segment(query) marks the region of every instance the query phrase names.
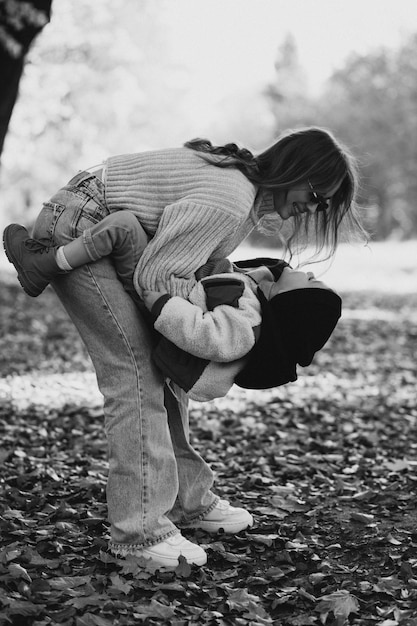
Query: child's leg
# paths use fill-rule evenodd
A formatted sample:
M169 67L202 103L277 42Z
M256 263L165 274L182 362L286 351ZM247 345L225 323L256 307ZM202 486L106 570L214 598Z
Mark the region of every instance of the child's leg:
M111 255L119 278L128 289L132 290L132 280L134 271L141 255L148 242L148 237L135 215L129 211L117 211L107 216L93 226L85 230L81 236L62 247L62 251L66 260L72 269L90 262L98 260L106 256Z
M129 291L133 291L132 286L132 276L137 263L148 241L148 237L135 216L130 211L119 211L106 216L93 226L85 230L81 236L65 245L57 248L44 245L40 242L30 238L26 229L22 226L15 224L8 226L4 232L4 245L7 256L18 272L18 278L24 290L30 295L35 297L41 293L53 278L63 270L67 271L112 254L119 277Z

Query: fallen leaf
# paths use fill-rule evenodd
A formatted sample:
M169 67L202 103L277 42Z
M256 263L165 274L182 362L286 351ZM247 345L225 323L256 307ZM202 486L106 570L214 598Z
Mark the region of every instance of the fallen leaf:
M319 604L314 608L322 615L332 612L337 620L339 625L343 624L347 619L351 613L357 613L359 610L359 603L356 597L345 590L339 590L327 595L321 596Z
M167 619L172 618L175 614L175 610L172 606L167 606L153 599L152 599L149 605L133 605L133 616L137 619L156 618L160 618Z
M30 583L32 582L32 578L29 575L26 569L19 565L19 564L12 563L8 565L8 570L10 574L13 578L20 578Z
M122 593L128 595L132 589L133 583L127 581L118 574L112 574L110 578L112 585L109 589L109 593Z
M356 512L352 512L350 516L352 520L367 524L371 523L375 518L375 516L371 514L367 514Z
M185 558L181 555L180 554L179 560L179 564L175 570L175 573L179 576L183 578L188 578L191 574L192 570L190 565Z

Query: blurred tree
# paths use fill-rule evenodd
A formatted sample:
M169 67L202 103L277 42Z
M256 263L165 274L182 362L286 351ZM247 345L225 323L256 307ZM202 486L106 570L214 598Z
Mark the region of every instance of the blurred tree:
M322 100L322 116L337 134L343 138L360 157L363 182L361 194L361 202L369 207L371 227L377 238L384 239L390 236L417 236L417 212L415 206L417 183L415 174L417 167L417 34L395 51L380 50L365 56L353 56L344 68L335 73L329 82L328 89Z
M172 63L166 39L163 7L165 0L155 3L149 0L54 0L52 19L29 53L18 99L10 126L3 156L1 195L8 216L26 221L38 213L40 203L46 199L78 170L95 164L112 154L152 148L157 143L168 145L177 139L177 133L184 140L180 120L184 120L181 96L187 86L184 71Z
M307 76L299 61L297 45L293 35L288 34L278 49L277 55L274 66L275 70L274 82L266 87L264 94L269 102L270 109L275 119L276 132L295 126L309 125L314 123L315 113L314 100L309 96Z
M32 0L28 1L14 0L1 0L0 5L0 83L1 87L0 96L0 157L1 155L11 116L17 97L19 85L23 69L25 57L34 38L50 20L51 6L52 0Z
M323 94L317 98L310 98L303 86L303 77L299 67L295 43L289 38L279 50L276 65L276 80L265 92L276 120L276 133L288 127L298 127L311 124L328 128L348 146L359 159L362 178L360 202L366 209L365 214L368 226L376 239L391 237L412 237L417 235L417 213L415 205L417 194L417 83L417 34L395 50L380 49L365 55L353 55L346 61L345 65L331 76Z

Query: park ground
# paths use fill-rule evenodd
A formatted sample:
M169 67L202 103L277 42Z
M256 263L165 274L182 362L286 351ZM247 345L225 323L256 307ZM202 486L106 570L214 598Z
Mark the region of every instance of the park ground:
M375 244L369 249L345 246L323 278L343 295L344 314L330 342L294 384L264 392L245 392L235 387L227 398L191 406L192 441L215 470L217 494L253 512L255 527L234 537L187 531L186 536L206 547L209 562L204 568L191 568L184 562L173 572L156 571L134 558L122 561L108 554L105 491L107 464L101 400L87 353L51 289L38 299L27 298L17 284L13 274L0 257L0 625L129 626L133 624L206 625L338 625L417 626L417 404L416 400L417 292L417 242ZM239 258L275 253L244 249Z

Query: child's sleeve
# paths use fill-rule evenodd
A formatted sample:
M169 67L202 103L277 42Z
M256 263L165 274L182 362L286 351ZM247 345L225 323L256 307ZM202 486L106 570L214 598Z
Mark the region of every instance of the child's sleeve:
M154 326L157 331L180 348L193 355L208 360L223 362L233 361L246 355L253 348L255 341L254 330L261 324L260 304L255 294L241 279L232 277L222 279L215 277L199 282L193 290L193 301L198 300L212 310L204 311L202 307L180 297L155 292L144 294L146 304L155 318Z

